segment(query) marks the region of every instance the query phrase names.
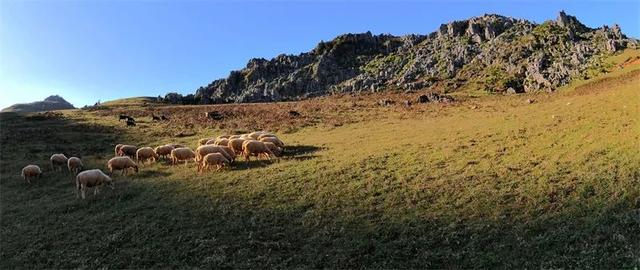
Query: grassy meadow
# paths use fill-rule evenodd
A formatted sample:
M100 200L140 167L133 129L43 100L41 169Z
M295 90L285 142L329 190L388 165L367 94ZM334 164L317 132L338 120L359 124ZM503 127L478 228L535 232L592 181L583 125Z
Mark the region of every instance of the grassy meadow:
M418 97L419 93L392 93L329 97L297 102L206 106L170 106L132 101L104 103L101 108L28 115L0 114L1 151L0 208L0 268L159 268L163 267L310 268L640 268L640 67L636 50L612 58L608 73L587 80L577 81L557 92L469 98L451 104L415 104L409 109L400 105L403 99ZM171 166L163 162L141 167L138 175L115 176L116 190L103 187L97 196L89 195L86 200L76 199L71 174L50 172L48 156L59 152L82 157L86 167L105 169L117 142L153 147L172 142L196 148L198 138L262 129L273 131L288 144L286 155L277 161L237 161L230 169L198 175L195 164ZM20 168L33 162L45 170L44 176L28 186L20 177ZM136 127L127 127L116 118L121 112L135 116L139 122ZM221 121L206 120L204 112L218 110L226 117ZM397 105L382 108L374 103L382 97L397 100ZM149 114L167 114L169 122L152 122ZM289 118L288 110L300 111L301 117Z

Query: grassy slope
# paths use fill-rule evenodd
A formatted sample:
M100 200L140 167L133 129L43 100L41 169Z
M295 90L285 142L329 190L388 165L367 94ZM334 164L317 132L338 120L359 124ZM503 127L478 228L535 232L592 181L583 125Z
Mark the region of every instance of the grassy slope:
M216 132L202 129L196 136L177 138L155 136L157 127L151 124L134 130L121 127L115 118L81 111L67 112L64 119L33 122L12 114L2 114L2 150L0 267L96 267L129 268L172 266L294 267L511 267L628 267L640 265L640 182L639 67L635 65L551 94L486 97L451 106L423 105L431 108L419 114L384 110L367 120L336 127L316 126L281 135L292 146L290 155L279 162L240 162L231 171L198 175L193 164L186 168L155 164L128 178L117 177L117 190L102 189L102 193L85 201L74 199L70 176L49 174L28 188L18 176L20 168L30 161L44 166L49 154L59 151L82 155L89 167L103 167L117 141L149 146L176 140L194 146L196 139ZM537 101L531 105L523 102L530 97Z

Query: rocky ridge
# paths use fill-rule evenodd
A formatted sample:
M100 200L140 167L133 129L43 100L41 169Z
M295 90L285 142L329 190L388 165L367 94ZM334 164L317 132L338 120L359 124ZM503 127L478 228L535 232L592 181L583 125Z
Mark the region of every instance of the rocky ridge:
M298 55L280 55L270 60L259 58L250 60L244 69L233 71L226 79L220 79L198 89L195 94L184 97L191 103L205 104L239 102L257 102L295 100L335 93L393 90L410 90L438 87L446 92L455 91L469 85L491 92L511 92L552 91L577 77L587 77L603 68L602 60L605 56L627 48L637 49L639 45L638 40L625 36L618 25L608 26L592 29L581 23L576 17L560 12L557 19L538 24L525 20L491 14L443 24L434 32L428 35L392 36L367 33L342 35L328 42L320 42L312 51ZM172 92L171 103L184 102L183 97Z

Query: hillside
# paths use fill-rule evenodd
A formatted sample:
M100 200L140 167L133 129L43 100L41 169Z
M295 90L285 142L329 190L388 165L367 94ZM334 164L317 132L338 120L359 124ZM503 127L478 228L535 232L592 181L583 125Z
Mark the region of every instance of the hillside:
M167 101L180 104L199 104L295 100L336 93L375 92L386 90L406 90L429 89L442 92L469 91L483 91L488 93L552 91L576 78L590 78L604 69L602 59L620 50L638 47L638 40L626 37L617 24L612 27L589 28L572 16L561 12L556 19L539 24L524 20L497 15L486 15L444 24L436 31L428 35L410 35L404 36L361 34L346 34L327 42L322 42L309 52L298 55L281 55L270 60L262 59L251 59L244 69L231 72L228 78L216 80L200 88L192 95L183 96L174 94Z
M640 50L629 50L603 60L605 74L575 80L554 92L539 92L502 96L492 95L446 103L419 103L406 108L399 102L390 106L375 105L379 99L404 100L421 93L378 93L324 97L295 102L193 106L108 107L97 111L73 110L45 120L14 114L1 114L0 205L0 268L342 268L632 268L640 266L640 134L638 88L640 81ZM139 173L126 177L115 175L116 189L102 188L100 193L85 200L76 199L70 174L53 173L47 168L50 154L60 152L82 157L87 168L105 168L117 142L151 147L171 142L195 148L198 139L226 133L240 133L264 128L277 133L287 144L287 154L278 161L238 161L230 169L198 175L195 164L172 166L162 162L141 166ZM19 176L21 167L31 162L45 168L45 175L28 187ZM139 125L128 128L114 116L122 112L136 116ZM170 122L154 122L139 117L153 113L169 115ZM223 120L207 120L203 113L216 110L225 116ZM290 110L300 111L300 117L287 117ZM177 136L176 132L187 130L192 134Z
M42 101L38 101L29 103L21 104L15 104L6 108L2 109L1 113L2 112L9 112L24 113L33 112L48 111L59 110L74 109L75 107L61 97L57 95L53 95L48 97Z

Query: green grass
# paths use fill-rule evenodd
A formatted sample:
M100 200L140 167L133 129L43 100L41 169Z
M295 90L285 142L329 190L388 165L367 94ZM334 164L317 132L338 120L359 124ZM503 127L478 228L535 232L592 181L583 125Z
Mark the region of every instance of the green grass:
M307 268L491 268L631 268L640 266L640 153L639 96L640 74L635 65L566 88L557 93L482 97L451 105L421 104L410 110L371 107L359 112L338 111L331 117L353 116L352 120L339 125L314 124L279 136L290 146L289 153L278 162L239 162L229 170L199 175L193 165L172 167L161 162L141 168L141 173L127 177L116 176L116 190L105 189L84 201L75 198L71 176L49 172L45 166L50 154L60 152L81 156L89 168L104 168L117 142L153 146L174 141L194 147L198 138L220 134L217 129L195 127L193 136L175 137L161 132L166 124L144 123L135 128L127 128L113 116L78 110L64 112L64 118L38 121L13 114L1 114L1 194L0 268L157 268L162 267ZM29 162L45 167L45 176L29 187L21 181L20 169ZM536 99L532 105L524 100Z

